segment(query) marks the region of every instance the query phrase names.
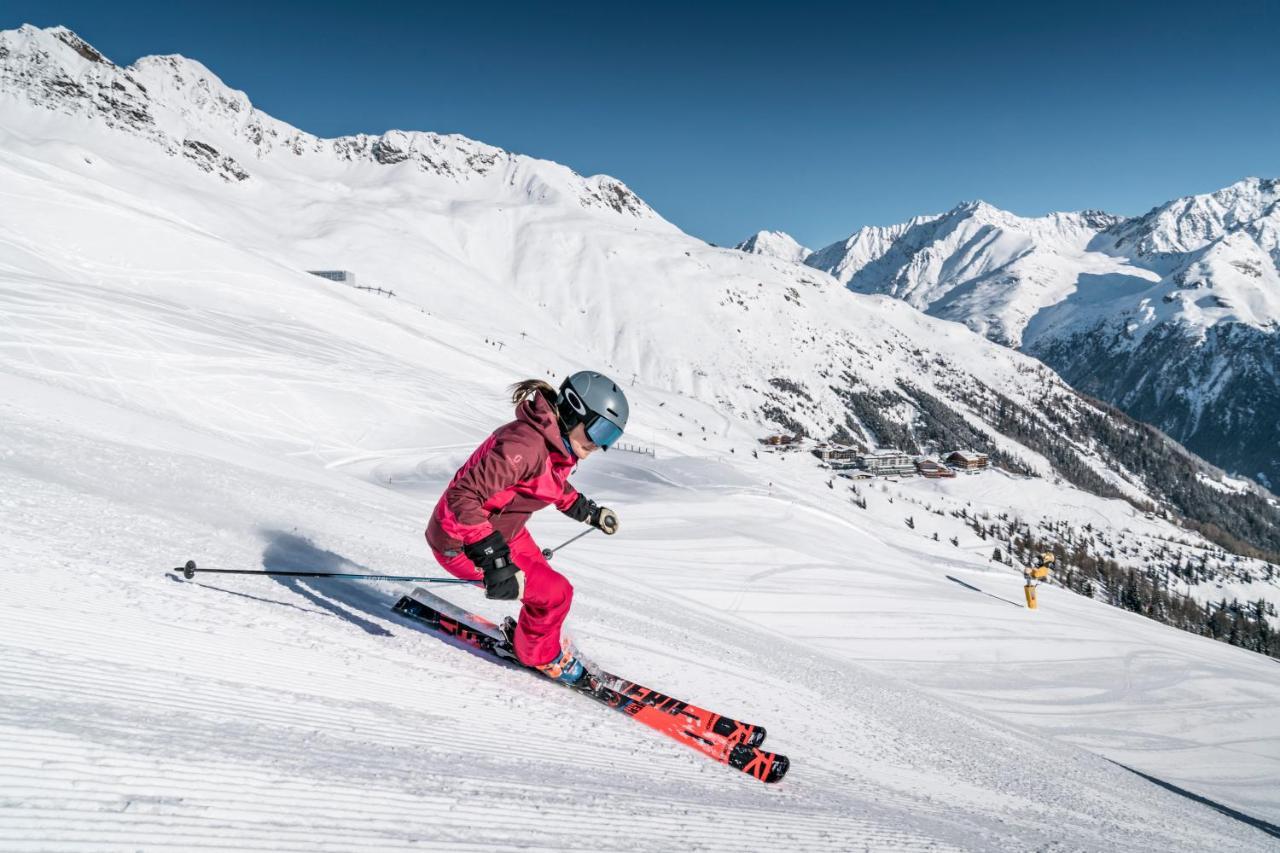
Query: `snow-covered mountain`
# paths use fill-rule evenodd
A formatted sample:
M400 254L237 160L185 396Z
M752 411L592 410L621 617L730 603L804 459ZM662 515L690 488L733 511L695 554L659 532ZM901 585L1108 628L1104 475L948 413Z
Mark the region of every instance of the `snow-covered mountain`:
M961 322L989 338L1039 356L1076 386L1159 428L1218 465L1274 487L1280 482L1280 313L1280 215L1276 182L1249 178L1213 194L1178 199L1137 218L1122 221L1101 213L1059 214L1033 219L1018 217L980 202L961 205L941 216L921 217L898 226L862 229L846 241L815 252L805 263L832 273L856 292L892 294L933 315Z
M0 843L63 846L105 840L125 846L320 847L599 846L573 823L544 820L565 812L667 845L741 850L744 836L791 848L978 849L1250 849L1271 835L1146 782L1090 752L1275 821L1277 779L1266 750L1240 751L1270 736L1280 685L1268 660L1051 587L1037 615L1018 606L1022 578L991 553L1058 547L1066 583L1098 598L1179 603L1196 618L1207 600L1277 598L1270 565L1225 551L1188 527L1268 553L1280 551L1276 506L1147 429L1079 395L1039 362L887 297L851 294L825 272L705 244L676 230L616 181L456 138L414 133L322 140L273 120L194 61L172 56L118 67L65 29L0 32L0 506L0 543L18 568L0 605ZM574 632L602 663L678 695L763 724L796 764L781 793L733 788L715 768L637 736L627 722L567 709L563 694L512 669L489 674L477 660L388 614L397 585L165 579L158 570L193 556L213 567L330 567L431 575L420 532L435 495L480 439L510 414L501 388L528 375L556 378L579 366L608 370L626 386L634 414L626 439L648 452L592 459L575 481L624 513L618 537L589 537L555 558L577 584ZM781 431L925 451L964 446L989 452L1007 469L945 482L846 484L806 455L759 451L759 438ZM579 531L542 513L533 532L550 545ZM304 273L309 269L349 269L367 292Z
M1176 263L1180 260L1177 256L1207 248L1228 233L1246 233L1269 254L1273 263L1280 263L1280 180L1248 178L1221 190L1208 194L1184 197L1159 206L1142 216L1120 222L1108 230L1112 251L1122 251L1155 264L1163 256Z
M787 233L779 231L766 231L762 230L735 246L736 249L751 254L763 255L794 263L802 263L813 251L803 246Z
M153 142L170 156L183 158L230 183L250 180L255 162L303 164L321 174L347 164L410 165L416 169L463 183L495 175L530 198L550 203L565 198L587 207L605 208L649 221L658 220L655 213L622 183L606 176L582 177L556 164L514 156L500 149L456 135L393 131L376 136L363 135L322 140L257 111L243 92L231 89L199 62L180 56L149 56L121 69L67 28L40 29L28 26L0 33L0 89L8 97L69 116L80 116Z
M960 322L1000 343L1018 347L1026 324L1041 310L1062 300L1071 292L1081 269L1087 268L1100 275L1128 273L1124 259L1112 259L1086 250L1099 229L1115 224L1116 218L1100 212L1056 214L1040 218L1019 217L980 201L960 205L945 214L919 217L896 226L862 228L846 240L816 251L805 262L830 273L857 293L881 293L899 298L933 315Z

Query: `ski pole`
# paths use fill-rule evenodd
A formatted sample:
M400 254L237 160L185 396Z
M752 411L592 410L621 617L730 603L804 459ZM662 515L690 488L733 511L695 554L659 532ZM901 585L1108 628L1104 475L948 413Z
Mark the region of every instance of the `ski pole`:
M184 566L173 568L174 572L181 572L186 579L193 579L197 572L206 573L271 576L277 577L320 578L331 578L351 580L381 580L405 582L470 584L480 584L480 581L449 577L388 576L384 575L325 572L256 570L241 570L198 568L194 561L188 561Z
M597 529L592 527L587 530L562 543L554 548L545 548L541 550L544 558L550 559L555 553Z

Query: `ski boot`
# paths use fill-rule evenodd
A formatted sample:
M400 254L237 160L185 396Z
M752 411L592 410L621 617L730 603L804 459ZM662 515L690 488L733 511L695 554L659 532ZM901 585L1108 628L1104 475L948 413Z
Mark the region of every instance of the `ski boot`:
M568 685L576 685L586 673L586 668L574 653L567 638L562 640L562 652L554 661L543 665L530 667L552 679ZM514 649L515 642L516 620L509 616L503 620L501 629L509 645Z
M586 673L585 667L566 643L559 657L549 663L533 667L548 677L568 685L573 685L578 683Z

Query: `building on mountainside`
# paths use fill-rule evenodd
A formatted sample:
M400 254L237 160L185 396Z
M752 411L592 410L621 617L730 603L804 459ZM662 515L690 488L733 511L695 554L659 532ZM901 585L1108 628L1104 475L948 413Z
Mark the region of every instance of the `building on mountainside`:
M834 469L839 469L855 467L858 463L859 451L854 448L840 445L820 445L813 450L814 455Z
M328 280L344 284L353 288L391 298L396 296L394 291L384 289L379 286L363 285L357 283L355 273L347 270L307 270L308 273Z
M771 447L789 447L796 444L801 440L799 436L793 436L782 434L777 434L759 440L760 444Z
M353 272L345 270L308 270L308 273L322 278L356 287L356 277Z
M916 469L919 474L927 478L952 478L956 476L955 471L943 464L935 460L925 457L916 462Z
M952 468L968 472L982 470L989 467L989 458L987 454L964 450L957 450L946 455L945 460Z
M859 466L879 475L909 475L915 473L915 465L910 455L895 449L885 448L857 455L857 462Z

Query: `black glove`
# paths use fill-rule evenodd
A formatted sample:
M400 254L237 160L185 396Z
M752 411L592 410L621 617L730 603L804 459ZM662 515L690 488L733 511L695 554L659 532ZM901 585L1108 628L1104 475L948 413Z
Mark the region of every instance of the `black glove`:
M520 598L520 588L519 567L511 560L509 547L499 532L494 531L483 539L464 547L464 552L474 565L483 572L486 598L498 600L514 600Z
M617 513L606 507L602 507L580 494L573 504L564 513L577 521L586 523L599 529L609 535L617 532L619 524Z

